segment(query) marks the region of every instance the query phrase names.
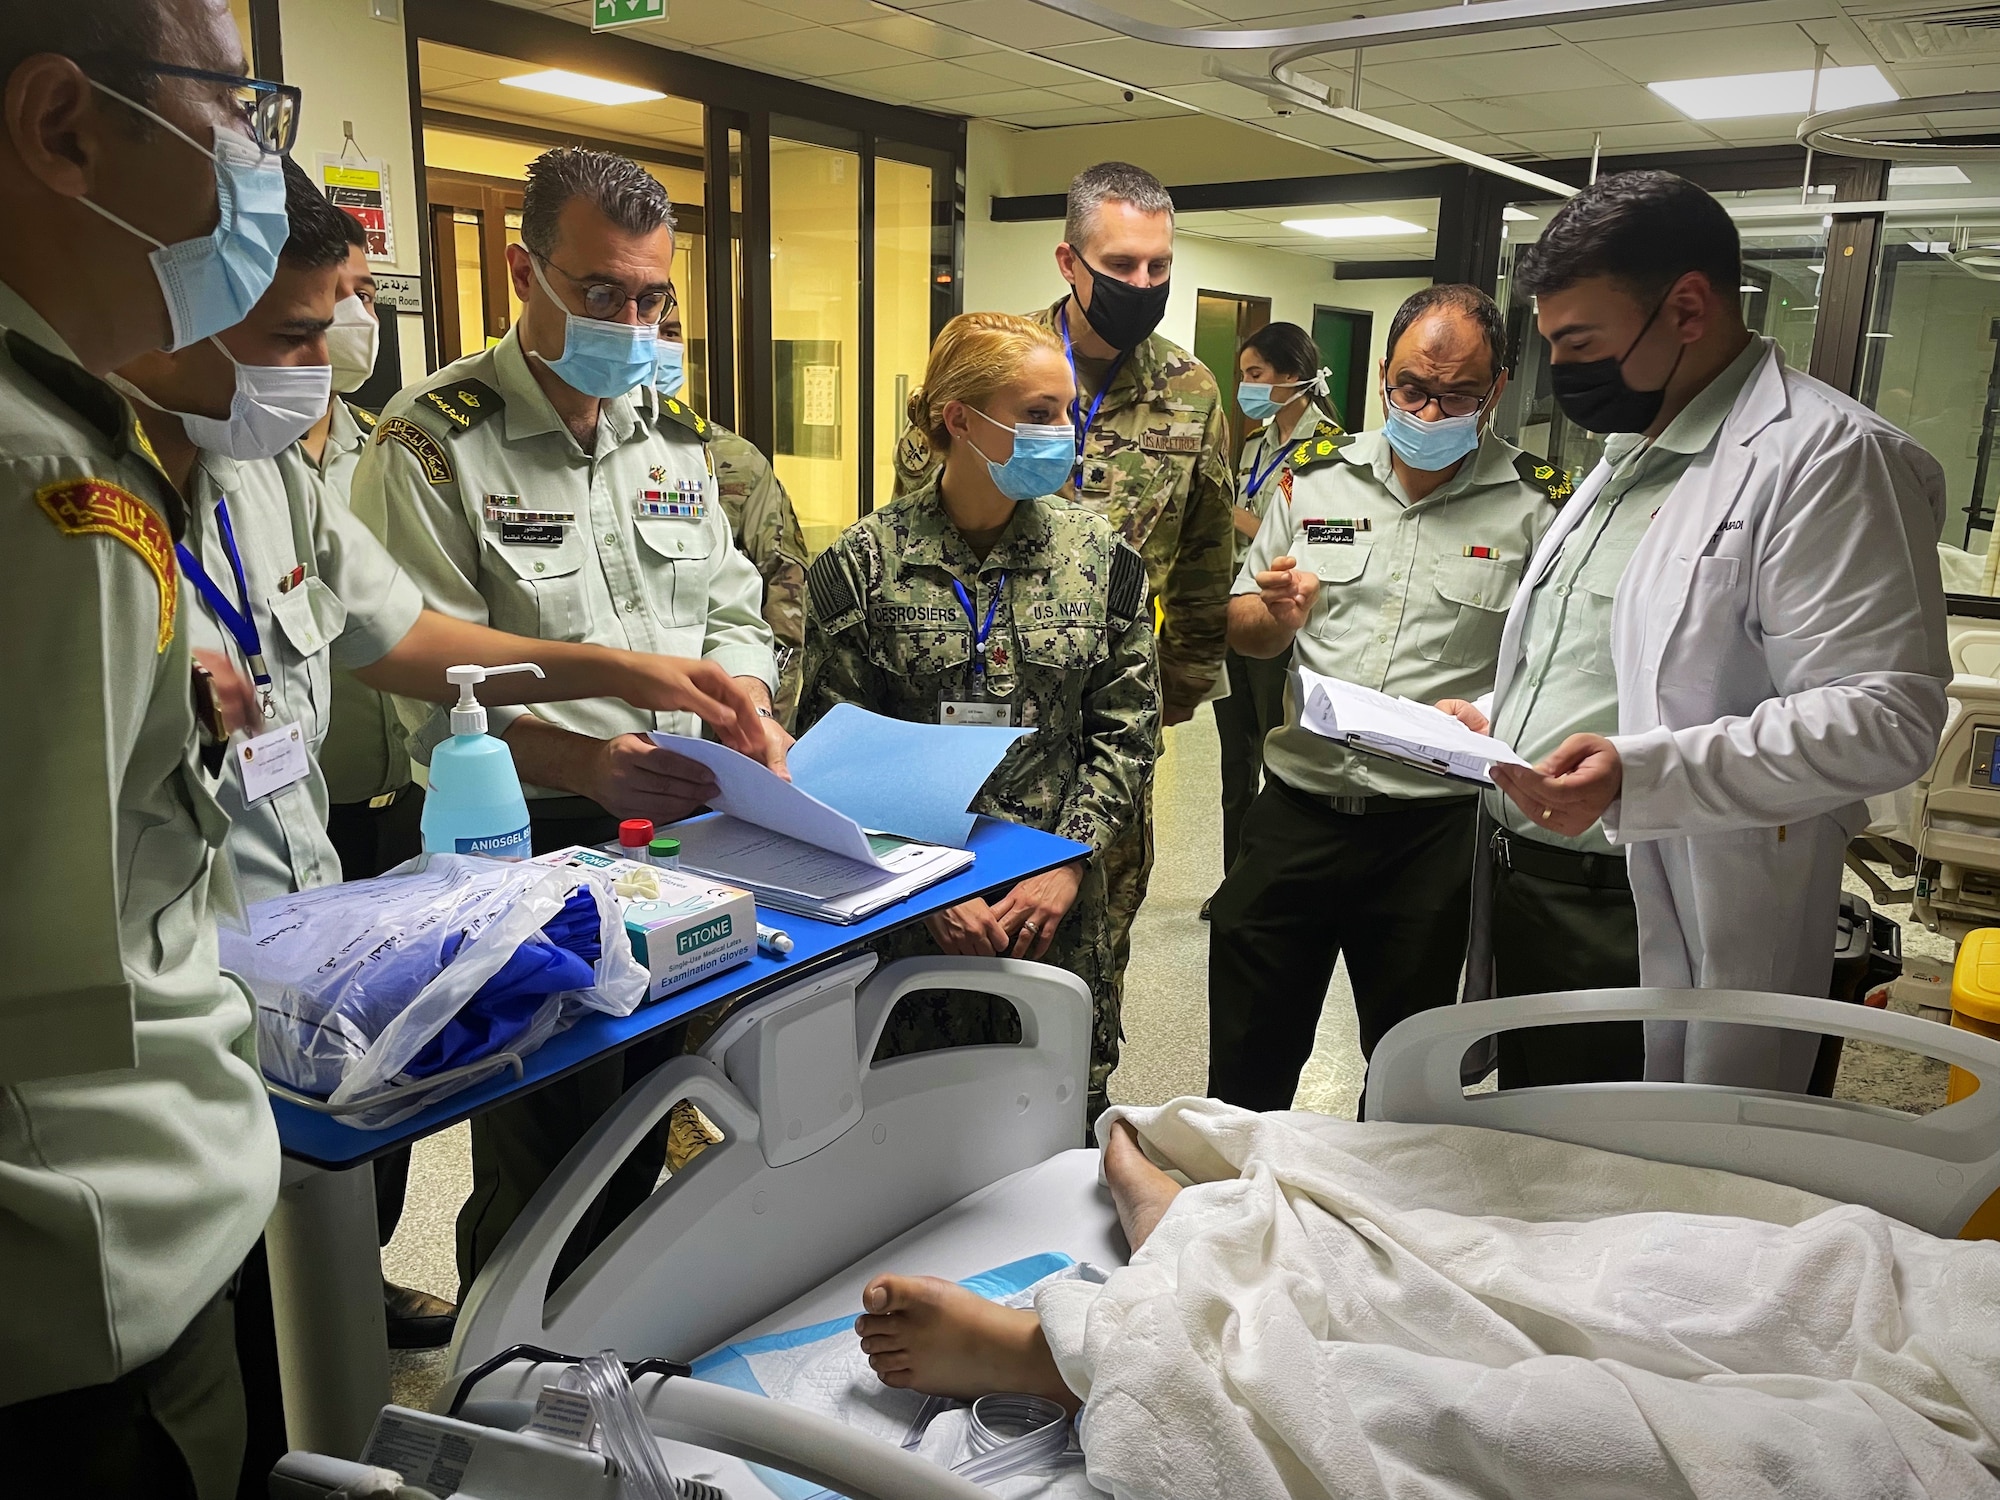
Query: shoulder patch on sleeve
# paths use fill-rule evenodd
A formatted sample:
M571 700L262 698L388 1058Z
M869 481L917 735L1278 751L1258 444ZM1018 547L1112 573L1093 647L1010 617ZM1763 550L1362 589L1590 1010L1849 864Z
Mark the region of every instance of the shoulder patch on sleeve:
M830 632L838 632L857 622L861 616L861 604L848 574L835 550L830 548L821 553L806 570L810 606L822 627Z
M915 426L907 426L897 444L895 452L895 462L902 472L914 479L922 477L930 464L932 452L929 442Z
M1331 422L1322 420L1312 434L1293 444L1285 459L1285 467L1292 472L1304 472L1333 461L1341 450L1352 442L1353 438Z
M1561 505L1574 492L1574 483L1566 471L1530 454L1521 453L1514 462L1515 470L1525 482L1542 491L1552 504Z
M376 412L350 401L345 401L349 411L361 427L372 430L378 425L379 417Z
M707 442L713 429L711 424L690 406L676 397L662 396L659 401L657 426L664 436L685 440L691 439Z
M391 439L405 447L415 456L430 484L437 485L453 482L455 475L442 444L420 425L403 417L391 417L381 422L374 430L372 441L378 443Z
M417 398L418 402L435 410L457 431L469 430L504 409L504 401L499 393L483 382L474 378L442 384L424 392Z
M54 482L36 491L36 502L66 536L93 534L110 536L132 549L153 573L158 587L159 601L156 653L163 652L172 639L178 588L174 543L165 521L143 500L116 485L93 477Z
M1107 596L1107 610L1114 623L1121 629L1128 627L1146 608L1148 583L1144 561L1138 552L1125 542L1119 541L1113 547Z

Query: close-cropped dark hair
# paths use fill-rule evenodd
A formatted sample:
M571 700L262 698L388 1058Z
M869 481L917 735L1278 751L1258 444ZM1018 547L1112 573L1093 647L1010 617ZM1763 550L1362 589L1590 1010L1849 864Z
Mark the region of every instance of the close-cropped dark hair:
M1467 284L1440 284L1419 290L1404 301L1392 317L1385 345L1385 360L1392 366L1399 341L1409 328L1426 316L1441 310L1459 313L1473 322L1483 337L1489 353L1492 376L1496 378L1508 367L1506 330L1500 310L1492 298L1477 288Z
M1661 298L1676 280L1691 271L1703 273L1718 296L1734 306L1741 268L1740 236L1726 210L1708 192L1676 175L1658 170L1608 175L1566 202L1516 267L1514 291L1537 297L1559 292L1591 277L1610 276L1645 302Z
M561 212L572 198L582 197L619 229L638 236L675 224L668 194L658 180L627 156L575 147L560 147L549 150L528 164L521 225L522 244L544 259L554 250Z
M21 2L0 6L0 86L24 60L42 53L69 57L86 75L136 102L150 104L158 77L149 68L150 60L174 55L168 45L169 7L157 0L65 0L61 3ZM151 122L113 104L137 132L151 128Z
M1238 351L1239 363L1243 352L1254 351L1274 371L1297 380L1312 380L1321 365L1320 352L1308 332L1301 326L1288 322L1272 322L1253 332L1241 341ZM1314 391L1309 399L1338 422L1342 419L1332 408L1330 397Z
M350 242L347 225L354 222L350 216L330 202L298 164L289 157L282 158L289 235L281 252L281 259L296 270L314 270L345 263Z

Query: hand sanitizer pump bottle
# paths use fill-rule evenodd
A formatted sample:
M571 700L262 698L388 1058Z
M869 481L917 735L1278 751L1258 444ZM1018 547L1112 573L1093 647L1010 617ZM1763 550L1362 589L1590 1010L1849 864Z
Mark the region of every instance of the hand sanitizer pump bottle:
M487 732L487 714L474 695L474 686L493 676L524 671L545 675L534 663L491 667L466 665L449 668L445 676L461 693L449 719L453 736L432 751L429 785L421 821L422 842L426 852L468 854L521 861L532 853L528 810L508 745Z

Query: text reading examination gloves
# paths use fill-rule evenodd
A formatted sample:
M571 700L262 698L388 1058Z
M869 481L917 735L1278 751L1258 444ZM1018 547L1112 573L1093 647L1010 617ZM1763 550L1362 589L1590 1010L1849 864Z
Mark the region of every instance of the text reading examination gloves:
M281 158L263 153L254 142L232 130L215 127L213 149L205 147L156 112L93 80L92 86L153 120L213 161L219 213L215 228L200 238L167 244L87 198L79 200L99 215L156 247L149 257L168 309L172 330L171 351L180 349L240 323L273 281L281 250L289 234Z
M1096 332L1113 347L1122 351L1130 351L1145 341L1154 331L1163 318L1167 307L1169 284L1166 280L1143 288L1096 271L1078 254L1076 259L1091 278L1091 300L1084 310L1086 318Z
M1384 436L1396 454L1413 468L1425 471L1441 470L1459 461L1476 449L1480 440L1479 423L1481 414L1476 412L1460 417L1443 417L1436 421L1426 421L1398 409L1385 398Z
M968 407L990 423L1014 434L1013 454L1002 464L986 459L993 480L1002 495L1017 502L1054 494L1066 483L1077 458L1075 430L1069 423L1043 424L1020 423L1010 427L974 407Z
M562 354L554 361L538 354L533 355L573 389L604 400L624 395L640 385L654 382L656 369L657 326L649 323L629 324L586 317L565 310L565 336ZM558 306L563 306L544 276L539 257L530 256L534 274L546 295Z
M371 376L377 357L380 330L378 320L358 295L352 295L336 302L333 324L326 330L325 338L332 370L332 389L345 395L357 389Z

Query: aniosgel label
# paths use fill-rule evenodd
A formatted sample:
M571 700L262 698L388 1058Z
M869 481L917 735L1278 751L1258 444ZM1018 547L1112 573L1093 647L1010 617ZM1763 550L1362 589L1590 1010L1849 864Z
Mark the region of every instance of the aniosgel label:
M473 838L460 838L455 841L457 853L476 855L501 859L528 859L532 853L531 827L525 825L511 833Z

